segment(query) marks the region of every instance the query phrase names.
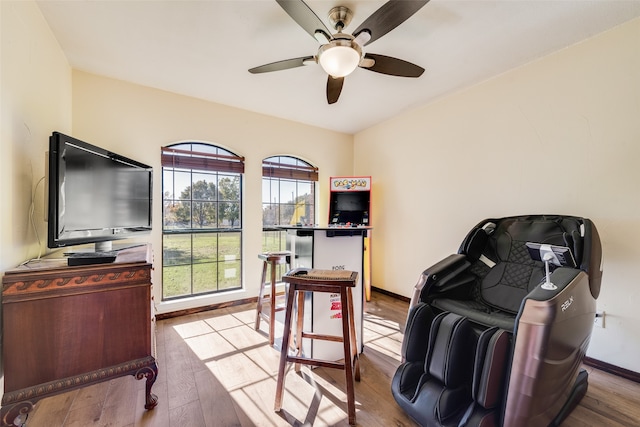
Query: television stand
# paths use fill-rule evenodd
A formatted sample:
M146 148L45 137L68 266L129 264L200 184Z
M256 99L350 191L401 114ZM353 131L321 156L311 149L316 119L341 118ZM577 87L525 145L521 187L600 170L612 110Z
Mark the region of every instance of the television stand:
M157 397L150 392L158 373L155 357L154 317L151 294L151 246L145 245L118 252L116 261L110 264L88 265L68 267L66 258L44 259L39 262L31 262L4 273L2 294L4 391L0 413L2 426L22 425L38 400L75 389L127 375L146 380L145 409L153 409L157 404Z

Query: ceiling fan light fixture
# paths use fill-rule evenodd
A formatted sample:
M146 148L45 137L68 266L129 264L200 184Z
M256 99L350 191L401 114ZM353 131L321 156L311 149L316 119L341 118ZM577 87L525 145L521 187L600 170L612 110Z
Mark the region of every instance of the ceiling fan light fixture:
M318 55L318 60L325 72L335 78L347 76L355 70L360 62L362 56L362 52L359 46L350 40L334 40L331 42L320 47Z

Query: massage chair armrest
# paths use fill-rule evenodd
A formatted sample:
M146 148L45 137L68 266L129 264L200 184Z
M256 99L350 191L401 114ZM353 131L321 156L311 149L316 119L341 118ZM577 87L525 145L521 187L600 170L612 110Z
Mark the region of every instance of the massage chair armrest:
M425 297L432 288L444 288L449 284L471 265L464 254L452 254L423 271L417 283L414 288L414 292L410 304L410 309L421 301L424 301Z
M552 290L543 288L544 281L533 289L526 297L523 302L528 299L539 301L545 301L553 298L560 293L581 273L586 274L579 269L566 267L559 267L550 274L550 281L556 288Z

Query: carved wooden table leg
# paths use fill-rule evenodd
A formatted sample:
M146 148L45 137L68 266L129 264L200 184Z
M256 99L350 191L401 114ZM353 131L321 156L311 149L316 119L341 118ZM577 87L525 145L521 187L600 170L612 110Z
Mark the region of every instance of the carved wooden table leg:
M146 377L146 386L145 409L151 410L157 406L158 400L157 396L155 394L151 393L151 389L157 378L158 370L155 360L151 365L144 367L140 369L135 373L135 377L139 380Z
M23 426L27 418L29 413L33 408L35 402L29 401L23 401L7 407L3 406L1 410L2 416L2 426Z

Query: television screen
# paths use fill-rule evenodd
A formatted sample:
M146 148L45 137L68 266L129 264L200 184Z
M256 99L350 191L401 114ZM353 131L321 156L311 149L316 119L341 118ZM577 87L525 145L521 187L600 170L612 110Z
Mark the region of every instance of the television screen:
M50 248L89 243L106 242L130 237L151 231L152 201L152 168L146 165L60 133L54 132L50 139L49 163L48 222L48 244Z
M331 192L330 223L335 224L342 224L347 223L368 225L370 201L370 191L350 191L346 192Z

